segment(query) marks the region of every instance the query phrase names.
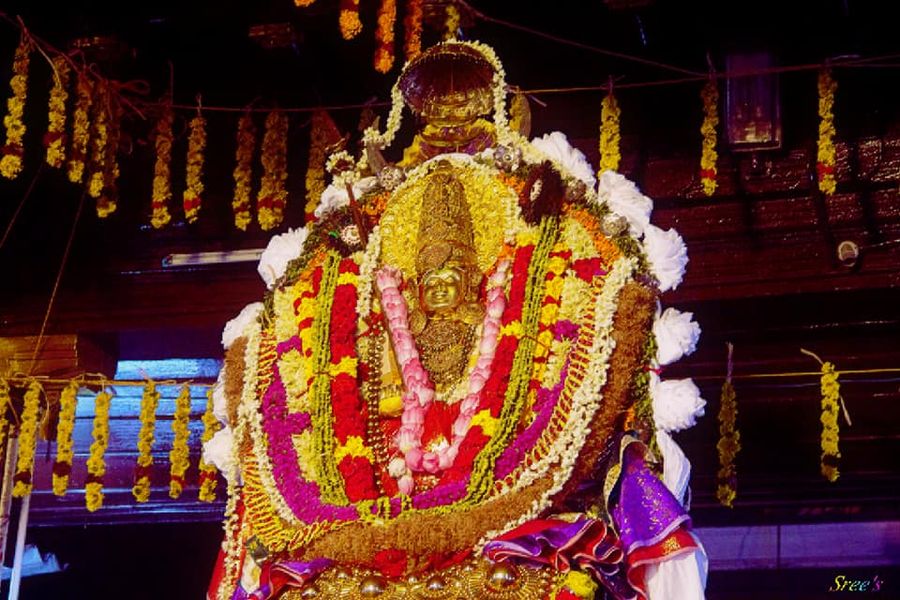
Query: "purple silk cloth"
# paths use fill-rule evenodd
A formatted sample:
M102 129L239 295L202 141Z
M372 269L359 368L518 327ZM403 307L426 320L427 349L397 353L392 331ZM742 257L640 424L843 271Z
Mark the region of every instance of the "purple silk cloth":
M307 562L283 560L272 562L263 566L260 578L260 586L252 592L248 593L239 585L232 596L232 600L268 600L277 596L285 587L294 588L300 588L312 580L333 563L328 559L320 558ZM253 560L248 556L245 560Z
M656 544L660 542L681 526L690 527L690 518L680 503L657 476L652 472L643 460L643 448L640 444L632 443L625 449L618 497L611 512L626 553L630 553L637 548Z

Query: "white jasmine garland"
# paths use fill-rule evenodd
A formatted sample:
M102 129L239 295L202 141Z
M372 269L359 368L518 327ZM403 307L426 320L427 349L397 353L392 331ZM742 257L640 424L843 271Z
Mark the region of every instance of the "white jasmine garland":
M658 314L653 325L653 333L657 343L657 354L656 358L659 365L668 365L695 351L701 332L700 326L693 319L693 312L683 312L673 308L668 308L660 315Z
M269 289L272 289L275 283L284 273L289 263L301 255L305 241L308 236L308 230L304 227L295 229L290 229L286 232L272 237L262 255L257 270Z
M690 379L662 380L656 374L650 372L650 391L655 423L657 428L667 432L676 432L695 426L697 418L704 415L705 400L700 396L700 392L695 383Z
M556 131L534 139L530 143L555 164L563 173L570 175L584 182L589 188L593 188L596 183L592 168L582 152L571 145L563 132Z
M264 307L262 302L254 302L244 307L237 316L229 321L226 325L223 330L221 341L224 349L228 349L237 339L241 337L248 326L256 321Z
M334 210L349 205L349 197L345 183L335 180L335 182L328 186L323 192L322 196L318 205L314 212L315 218L320 219L325 215ZM352 187L355 198L358 199L365 193L372 189L377 183L377 177L373 176L369 176L360 179L352 184Z
M356 312L360 320L366 319L370 312L375 270L380 257L381 243L381 233L380 226L376 225L371 232L365 252L360 263L358 280Z
M687 250L682 238L674 229L663 230L653 225L648 225L644 232L643 249L647 257L651 272L659 282L659 288L661 292L676 288L681 283L688 261Z
M611 170L605 170L600 176L597 188L597 199L607 205L612 212L623 217L628 221L630 233L635 237L640 237L648 226L653 208L653 201L639 191L635 183L619 173Z

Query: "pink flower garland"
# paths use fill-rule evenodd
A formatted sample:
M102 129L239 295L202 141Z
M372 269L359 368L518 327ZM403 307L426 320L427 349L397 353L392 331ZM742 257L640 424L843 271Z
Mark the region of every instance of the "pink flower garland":
M422 364L408 322L408 308L399 288L401 275L396 268L385 266L376 273L376 280L405 389L402 399L403 405L401 424L394 442L403 456L392 459L388 468L391 476L397 478L400 492L410 496L414 488L413 471L424 471L433 474L452 466L480 402L480 393L489 377L498 342L502 315L506 306L505 286L510 262L504 259L489 279L486 307L476 364L469 375L467 393L460 405L460 412L452 427L453 435L450 443L433 451L423 451L422 445L425 417L435 398L434 386Z

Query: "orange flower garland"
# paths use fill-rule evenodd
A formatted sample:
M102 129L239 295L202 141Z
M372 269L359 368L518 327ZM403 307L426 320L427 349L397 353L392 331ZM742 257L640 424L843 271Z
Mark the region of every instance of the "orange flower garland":
M94 512L102 506L104 496L102 491L103 485L103 480L106 470L104 455L107 449L109 440L109 412L111 395L105 391L101 391L95 398L95 415L93 423L93 440L90 450L90 456L87 462L88 473L85 484L85 495L86 507L89 512Z
M394 52L394 31L397 9L396 4L396 0L382 0L377 19L376 37L377 47L374 59L374 66L377 71L381 73L387 73L393 65L395 57Z
M610 86L609 92L602 101L599 148L600 152L600 158L599 173L609 170L614 171L618 169L621 157L620 150L621 139L619 122L620 118L620 110L616 99Z
M194 223L198 217L201 206L201 196L204 190L204 185L202 180L204 161L204 152L206 144L206 121L198 110L198 114L190 121L190 132L188 141L187 162L186 187L183 193L183 206L186 220L190 223Z
M71 381L60 394L60 405L57 429L57 457L52 469L52 483L53 491L56 496L63 496L67 492L73 457L73 436L75 415L77 404L77 393L80 385L75 381Z
M90 134L90 113L93 100L93 84L85 74L79 73L76 90L77 99L73 116L73 132L69 156L68 173L69 180L74 183L80 183L83 178Z
M418 56L421 51L421 37L423 18L423 11L422 0L407 0L406 9L406 14L404 19L405 35L405 42L404 47L406 60L409 61Z
M48 129L43 141L46 148L46 163L55 168L61 168L65 161L65 154L66 136L65 131L67 115L66 106L71 69L65 56L60 55L54 58L52 62L54 77L54 84L50 94L48 113Z
M448 3L446 9L446 14L444 40L455 40L460 26L461 16L458 8L452 3Z
M309 6L315 2L315 0L294 0L295 6L300 7L305 7Z
M340 137L336 127L326 111L317 111L313 114L310 133L310 145L306 178L306 221L311 222L314 218L314 212L320 200L325 188L325 166L328 145Z
M701 94L704 110L704 119L701 127L702 143L702 149L700 165L700 173L701 181L704 192L707 196L712 196L717 187L717 152L716 148L717 140L717 127L719 123L718 110L718 89L716 80L711 78L704 87Z
M256 141L256 132L251 113L247 112L238 120L237 137L236 162L233 174L235 184L232 205L235 227L245 232L252 219L250 210L252 169L252 162Z
M270 230L281 224L287 197L286 183L287 175L286 167L287 163L287 141L288 119L282 112L276 110L269 113L266 120L265 129L262 145L262 156L263 174L257 201L259 224L264 231Z
M9 179L13 179L22 171L22 161L24 152L23 139L26 127L22 119L27 92L27 81L32 45L31 40L24 34L15 52L12 70L13 75L10 81L11 95L7 101L7 114L4 118L4 124L6 131L6 141L0 153L0 174Z
M191 405L190 386L184 383L175 403L175 412L173 416L172 429L174 436L172 448L169 454L170 462L170 481L169 496L174 499L179 498L184 489L185 481L184 477L189 466L189 450L188 446L189 430L189 421Z
M166 103L156 125L155 137L156 163L155 161L151 205L152 209L151 224L154 228L159 229L169 223L171 219L168 204L172 197L171 186L171 172L170 168L173 137L173 115L170 104Z
M201 456L199 467L200 474L199 479L200 488L199 491L199 499L204 502L212 502L216 500L217 469L215 465L207 463ZM205 412L202 418L204 429L201 441L203 446L210 441L219 428L219 423L215 416L214 411L213 393L214 389L211 386L207 391L207 403Z
M359 0L341 0L340 4L339 25L342 37L346 40L350 40L357 36L362 30L362 25L359 15Z
M834 94L838 86L832 77L830 68L822 68L818 76L818 114L820 118L817 157L817 173L819 190L828 195L832 195L836 190L835 167L836 161L834 140L835 132L833 108L834 104Z

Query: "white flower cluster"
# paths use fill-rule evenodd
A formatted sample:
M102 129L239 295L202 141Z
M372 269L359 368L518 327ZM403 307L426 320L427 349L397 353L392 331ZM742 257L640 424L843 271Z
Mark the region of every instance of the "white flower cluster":
M705 400L701 397L699 389L691 379L677 379L661 381L655 373L650 373L650 390L656 427L666 432L676 432L695 426L697 418L704 415Z
M224 349L228 349L238 338L242 336L248 325L256 321L263 308L262 302L254 302L244 307L237 316L229 321L224 328L221 341Z
M230 483L232 479L237 471L235 462L235 458L233 450L234 442L233 432L231 428L226 426L221 429L208 441L203 446L203 459L206 463L214 465L226 478Z
M282 234L273 236L261 256L257 270L269 289L273 287L275 283L284 273L289 263L301 255L305 241L308 236L308 230L304 227L296 229L290 229Z
M349 205L349 196L347 192L346 185L342 183L336 182L330 185L324 190L319 203L314 212L315 218L320 219L325 215L334 210ZM372 189L377 183L377 177L373 176L369 176L360 179L352 184L353 196L358 199L365 193Z
M659 365L668 365L675 362L684 356L690 355L696 348L701 332L700 326L693 319L693 313L680 311L674 308L668 308L663 312L657 315L652 331L657 343L657 354L656 358Z
M563 173L567 173L584 182L589 188L593 188L596 183L592 168L583 153L571 145L563 133L556 131L532 140L531 144L555 164Z

